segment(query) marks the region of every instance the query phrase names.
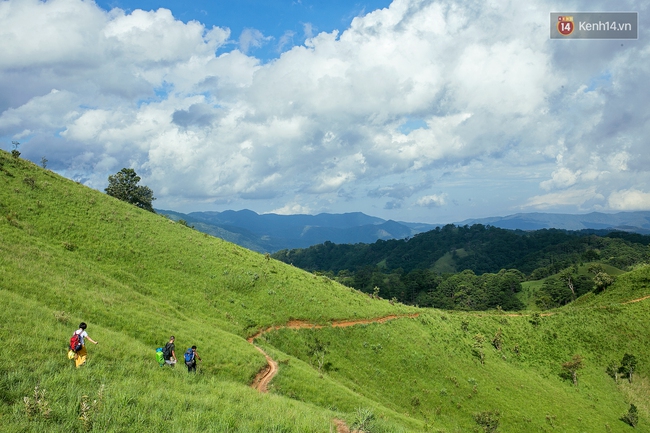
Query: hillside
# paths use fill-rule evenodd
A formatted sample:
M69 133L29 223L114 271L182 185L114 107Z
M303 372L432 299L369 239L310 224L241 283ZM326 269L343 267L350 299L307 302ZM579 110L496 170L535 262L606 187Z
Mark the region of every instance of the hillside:
M650 431L649 344L650 302L624 303L650 295L650 267L641 267L624 275L604 293L542 316L457 312L413 308L376 299L343 286L134 207L0 151L0 302L0 334L4 351L0 367L0 418L6 431L107 431L332 432L342 420L374 432L475 431L486 418L498 419L500 432L543 431L629 431L630 427L619 419L632 403L640 410L637 431ZM154 350L175 334L178 352L195 343L204 361L197 376L188 375L183 366L159 368L154 359ZM65 344L81 320L88 323L88 333L100 343L89 347L89 363L77 371L65 356ZM246 338L268 329L253 341L280 365L266 395L249 387L258 372L266 366L266 359ZM632 383L621 377L617 384L606 372L608 364L620 361L625 353L633 354L639 362ZM577 353L585 359L577 387L563 377L561 365ZM327 326L338 321L418 314L417 317L345 327ZM296 320L320 327L288 328ZM35 391L41 404L34 404Z

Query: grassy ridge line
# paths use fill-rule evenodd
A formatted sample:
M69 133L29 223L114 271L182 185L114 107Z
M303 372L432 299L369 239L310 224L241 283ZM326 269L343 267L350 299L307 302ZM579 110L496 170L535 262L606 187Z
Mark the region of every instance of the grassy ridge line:
M53 308L78 312L80 316L103 318L103 324L134 334L149 344L160 344L160 329L173 328L170 323L190 317L244 337L255 330L296 319L322 323L344 318L381 315L404 312L406 308L370 300L365 296L321 277L317 277L223 241L207 236L74 183L25 161L9 158L3 152L4 183L0 197L0 211L8 217L0 222L3 250L2 268L7 270L8 289L32 294ZM136 302L147 308L130 310L126 319L122 307ZM34 189L23 183L21 178L33 178ZM135 327L131 318L142 314Z
M31 168L30 174L35 180L36 189L27 191L16 176L12 185L7 185L7 193L14 187L15 194L9 194L3 204L9 214L14 213L18 225L24 225L26 231L56 246L71 245L77 257L97 264L108 275L146 296L166 299L178 310L196 315L207 311L214 321L220 318L222 327L230 326L234 332L246 337L247 329L301 319L325 323L332 320L348 318L355 313L350 308L358 307L372 316L377 316L367 309L369 303L365 297L321 277L314 276L215 238L210 237L62 178L57 183L41 182L39 176L57 176L21 160L10 162ZM374 303L373 307L386 314L397 309L391 306ZM218 307L220 314L215 316L209 307ZM201 303L201 309L192 308Z

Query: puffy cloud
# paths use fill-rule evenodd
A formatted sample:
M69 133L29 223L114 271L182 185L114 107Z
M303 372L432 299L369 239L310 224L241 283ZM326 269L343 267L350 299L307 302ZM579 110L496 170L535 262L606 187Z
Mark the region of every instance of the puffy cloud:
M439 195L433 194L435 195L430 195L419 198L416 203L418 206L430 208L443 206L448 202L446 201L447 195L445 194L437 194Z
M608 204L611 209L623 211L650 210L650 194L636 189L630 189L628 190L624 190L612 192L609 196L608 200Z
M545 190L549 190L557 188L566 188L571 186L575 184L580 173L581 172L575 173L566 168L562 167L555 170L552 174L552 179L541 182L540 186Z
M306 207L298 203L289 203L281 208L276 209L267 213L272 213L282 215L312 214L312 210L308 207Z
M270 40L254 28L243 31L232 51L229 29L176 20L168 9L105 12L91 2L79 0L7 0L0 3L0 135L1 138L27 140L22 153L38 161L45 154L54 168L103 190L108 174L131 165L156 192L158 206L220 203L293 212L298 196L314 210L345 211L360 203L393 212L404 208L405 199L419 193L409 219L428 219L428 207L440 208L447 203L436 183L452 186L466 182L468 166L481 168L483 179L511 179L513 190L522 172L546 193L525 198L521 208L581 210L621 206L623 194L650 182L650 158L647 147L650 88L644 84L650 72L650 45L643 40L611 43L564 43L548 40L548 11L556 9L548 1L480 3L458 0L395 0L389 7L356 17L343 32L316 33L311 25L304 24L306 41L283 52L277 59L263 64L248 52ZM498 210L510 198L498 196L484 183L468 187ZM289 48L294 35L288 33L278 43L281 50ZM640 2L627 1L626 9L641 10ZM242 204L255 199L260 206Z
M532 197L521 208L532 208L542 210L555 209L569 206L575 209L581 209L584 204L590 201L600 201L605 200L603 196L597 192L595 187L587 189L573 189L542 195Z
M243 53L248 53L251 48L259 48L264 44L272 39L272 37L265 37L259 30L255 29L248 28L243 30L239 38L239 47Z

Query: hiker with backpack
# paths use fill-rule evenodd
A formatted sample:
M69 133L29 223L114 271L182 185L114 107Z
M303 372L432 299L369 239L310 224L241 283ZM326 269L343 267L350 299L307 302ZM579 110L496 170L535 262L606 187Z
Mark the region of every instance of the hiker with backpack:
M169 341L163 348L163 355L164 361L166 365L170 365L172 368L176 364L177 360L175 354L175 343L174 345L175 337L171 336Z
M70 339L70 351L75 353L72 358L75 362L75 366L78 368L86 362L87 358L87 352L85 346L85 341L86 339L96 345L98 342L89 337L86 331L87 326L85 322L80 322L79 329L75 331Z
M188 373L192 372L196 373L196 368L197 364L196 359L198 358L199 361L203 361L199 355L196 350L198 348L194 345L185 352L184 357L185 362L188 369Z

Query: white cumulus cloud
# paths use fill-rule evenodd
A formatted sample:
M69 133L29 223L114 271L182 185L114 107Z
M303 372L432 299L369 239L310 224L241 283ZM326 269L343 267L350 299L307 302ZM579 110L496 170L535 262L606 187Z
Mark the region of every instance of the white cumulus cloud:
M443 206L447 203L446 198L446 194L437 194L439 195L433 194L435 195L429 195L419 198L416 203L418 206L430 208Z
M608 204L611 209L623 211L650 210L650 193L645 192L635 189L631 189L627 190L624 190L612 192L609 196L608 200Z
M624 43L559 43L548 39L548 14L556 5L548 1L479 3L462 0L396 0L388 7L358 16L342 31L316 33L312 25L304 24L305 42L295 46L290 32L277 42L283 53L267 64L254 57L255 48L271 41L259 31L247 28L234 44L228 29L179 20L168 9L105 12L92 2L80 0L4 0L0 6L0 139L7 143L20 138L22 155L37 161L45 154L51 168L102 190L109 174L131 166L156 193L158 206L176 206L179 210L216 203L265 211L297 204L297 196L314 211L348 211L361 204L401 219L431 219L429 208L447 208L447 194L464 185L467 204L453 201L458 212L470 212L474 202L486 202L497 211L504 206L554 210L589 210L627 206L626 200L650 182L649 123L650 46L644 38ZM519 188L521 172L539 188L515 204L493 187L500 182L510 182L511 189ZM483 170L475 179L493 180L468 186L468 167ZM404 199L419 194L411 215L398 217L406 208ZM626 10L643 10L641 1L625 1ZM574 8L589 7L590 3L578 1Z

